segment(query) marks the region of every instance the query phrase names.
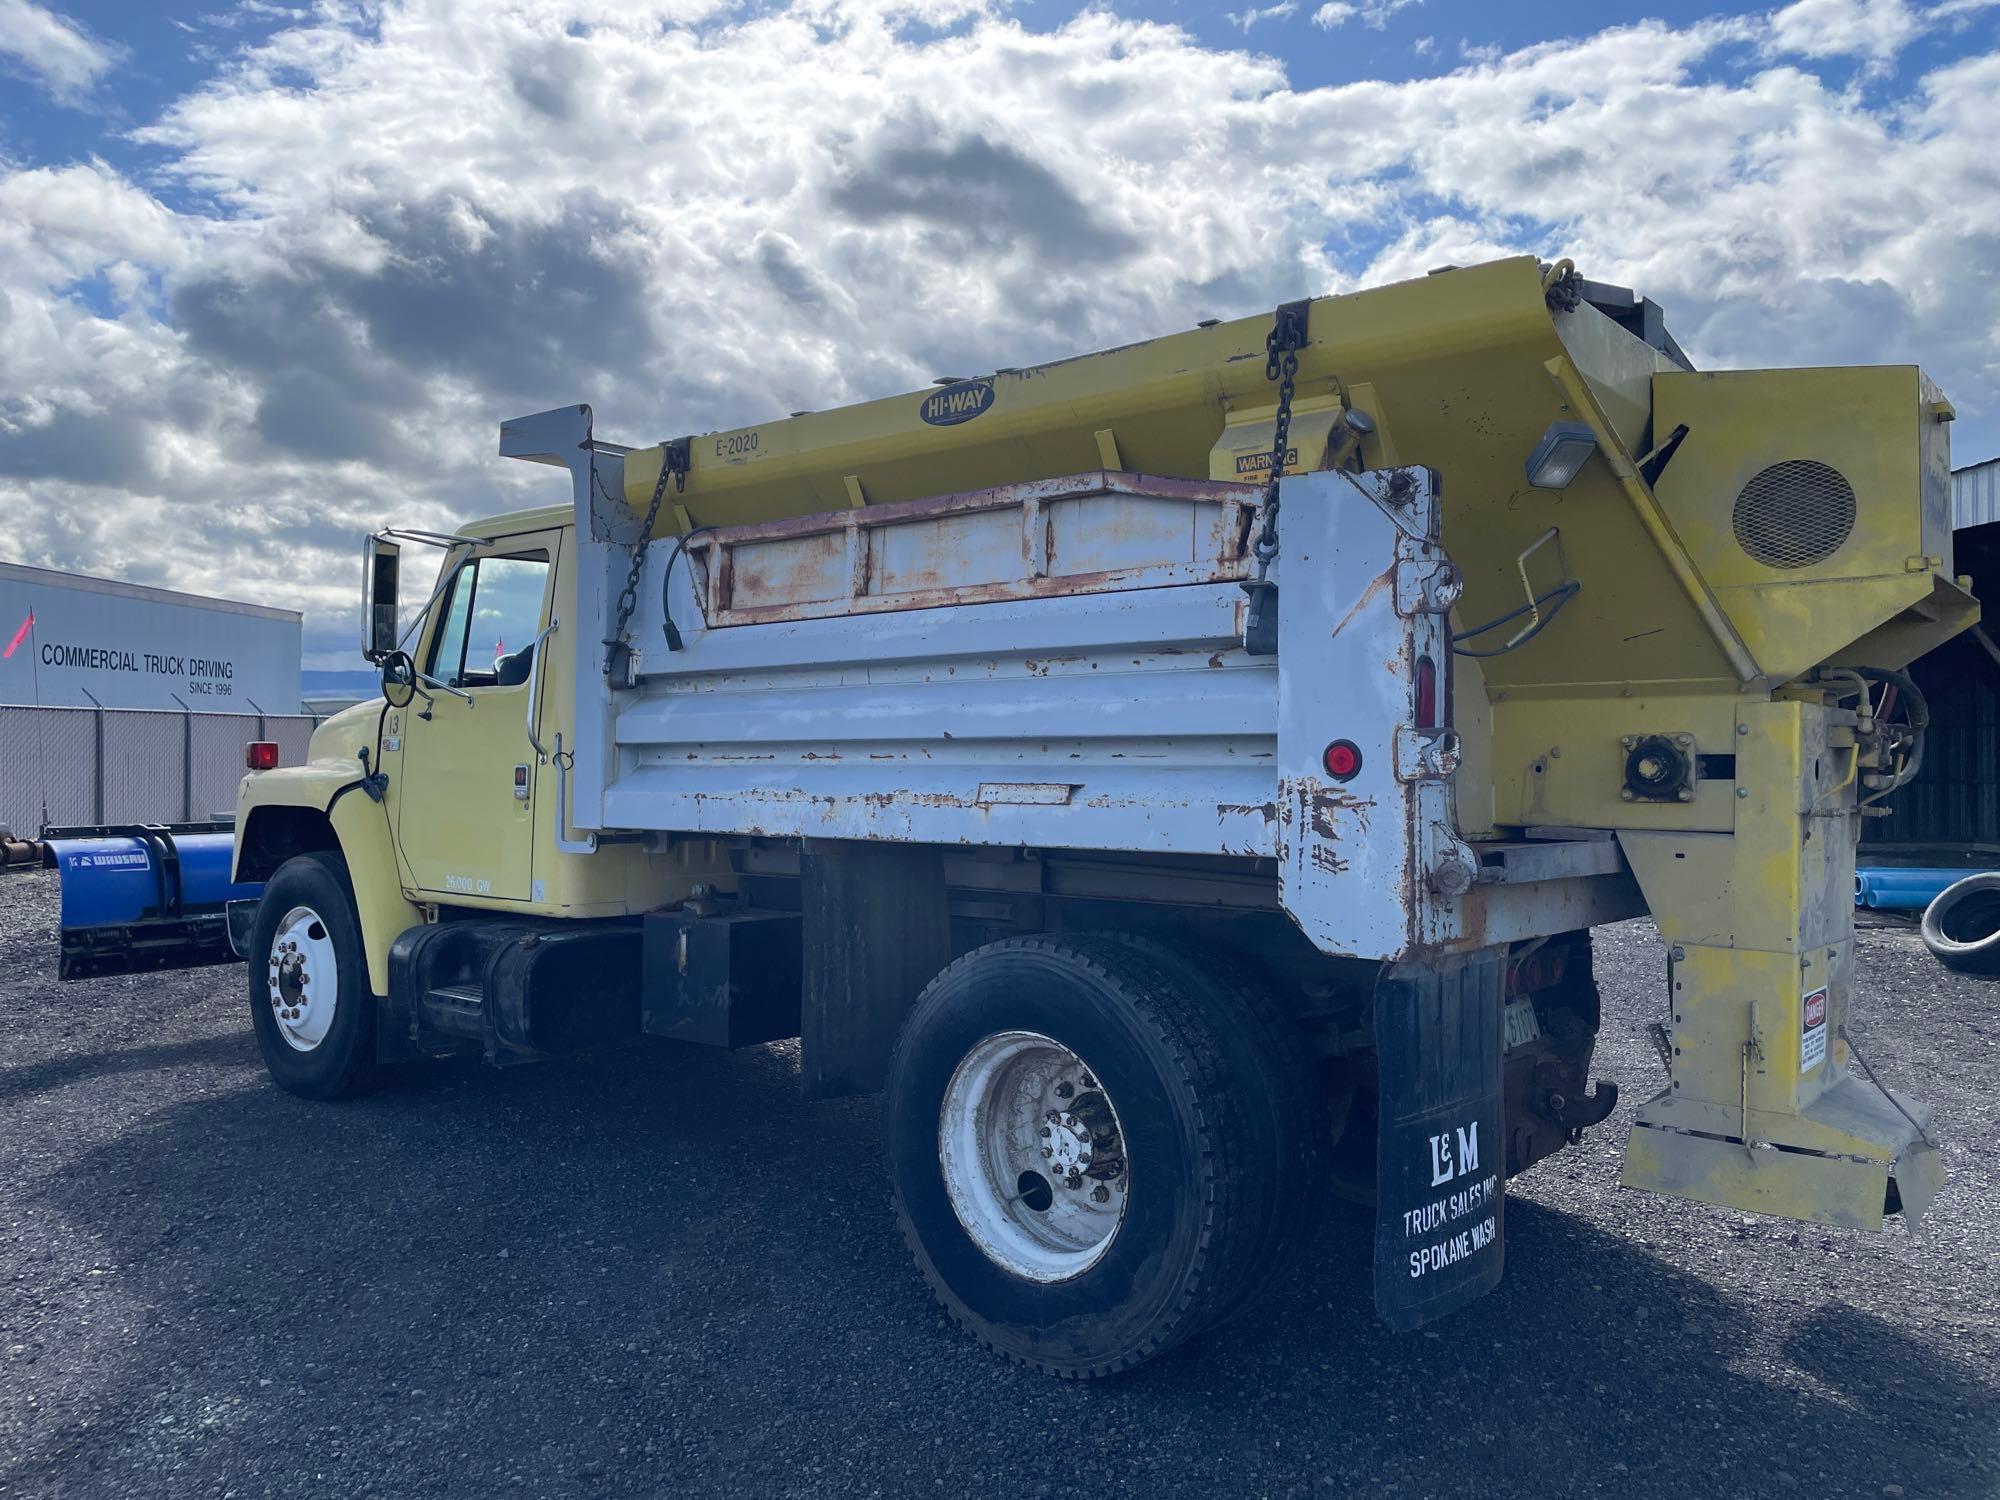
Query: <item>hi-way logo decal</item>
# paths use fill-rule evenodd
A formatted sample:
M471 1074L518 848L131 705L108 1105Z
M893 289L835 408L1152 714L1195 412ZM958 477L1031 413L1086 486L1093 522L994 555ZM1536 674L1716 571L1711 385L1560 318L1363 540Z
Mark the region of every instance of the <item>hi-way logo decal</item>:
M28 635L35 622L35 616L31 610L0 652L0 660L11 659Z
M986 411L994 404L995 392L991 379L978 379L959 382L942 388L924 397L920 405L920 419L928 425L955 425L972 420Z

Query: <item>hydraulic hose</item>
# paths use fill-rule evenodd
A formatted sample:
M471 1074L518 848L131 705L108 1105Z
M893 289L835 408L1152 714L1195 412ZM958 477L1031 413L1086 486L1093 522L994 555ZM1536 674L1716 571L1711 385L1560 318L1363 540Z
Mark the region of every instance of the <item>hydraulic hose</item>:
M1875 803L1912 782L1922 767L1928 728L1931 721L1927 700L1912 678L1903 672L1891 669L1862 667L1855 669L1862 678L1894 686L1907 704L1909 747L1908 759L1889 786L1880 789L1861 799L1858 805L1865 806Z

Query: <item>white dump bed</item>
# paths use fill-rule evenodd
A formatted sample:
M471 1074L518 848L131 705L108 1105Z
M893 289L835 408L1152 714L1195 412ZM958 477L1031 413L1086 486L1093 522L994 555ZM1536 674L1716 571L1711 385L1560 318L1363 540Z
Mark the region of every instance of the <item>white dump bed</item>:
M658 610L669 548L656 547L635 620L636 689L618 695L603 826L738 835L887 840L1262 858L1278 862L1287 904L1323 945L1379 957L1424 936L1414 890L1445 866L1444 886L1470 886L1475 858L1451 833L1446 780L1456 762L1452 735L1412 723L1419 660L1441 682L1452 574L1435 544L1432 500L1422 475L1314 475L1287 483L1282 575L1307 580L1284 588L1278 654L1248 655L1242 643L1254 487L1102 473L696 534L668 589L684 649L669 650ZM1336 739L1350 744L1359 767L1338 781L1324 763Z
M1612 843L1472 848L1458 836L1452 802L1457 738L1444 723L1456 574L1438 544L1438 510L1426 470L1304 474L1283 481L1277 653L1253 656L1242 642L1257 487L1105 472L695 533L651 546L626 634L633 656L620 682L607 681L603 651L637 534L632 514L610 500L621 451L590 441L583 408L579 444L556 412L508 426L502 450L571 467L578 511L578 695L567 823L581 831L856 840L1237 858L1277 874L1282 905L1323 952L1384 959L1443 943L1486 944L1631 914ZM682 646L671 650L661 609L665 593Z
M1247 657L1239 646L1246 500L1243 487L1095 475L699 534L677 572L672 597L686 649L666 650L656 581L645 588L637 625L639 689L616 714L617 776L605 795L610 825L791 835L1260 855L1273 853L1277 671L1273 659Z

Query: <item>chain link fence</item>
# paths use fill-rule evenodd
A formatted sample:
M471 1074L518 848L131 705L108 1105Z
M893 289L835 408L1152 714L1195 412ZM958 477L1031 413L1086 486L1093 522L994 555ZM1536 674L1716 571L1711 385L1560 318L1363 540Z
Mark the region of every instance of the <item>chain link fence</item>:
M246 742L265 739L279 744L281 765L303 764L317 717L306 715L269 715L0 705L0 825L31 838L49 826L198 821L233 812Z

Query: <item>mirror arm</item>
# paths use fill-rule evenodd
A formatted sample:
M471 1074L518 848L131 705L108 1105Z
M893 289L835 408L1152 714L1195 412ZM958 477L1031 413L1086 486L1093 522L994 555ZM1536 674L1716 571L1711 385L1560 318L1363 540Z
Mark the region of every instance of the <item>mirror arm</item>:
M448 551L437 582L422 608L416 613L398 641L398 648L407 648L426 620L430 611L443 595L454 579L457 567ZM485 544L469 542L454 545L453 552L460 545L471 547Z
M419 681L455 697L461 698L470 705L474 705L476 701L468 692L445 683L434 678L418 669L413 669Z

